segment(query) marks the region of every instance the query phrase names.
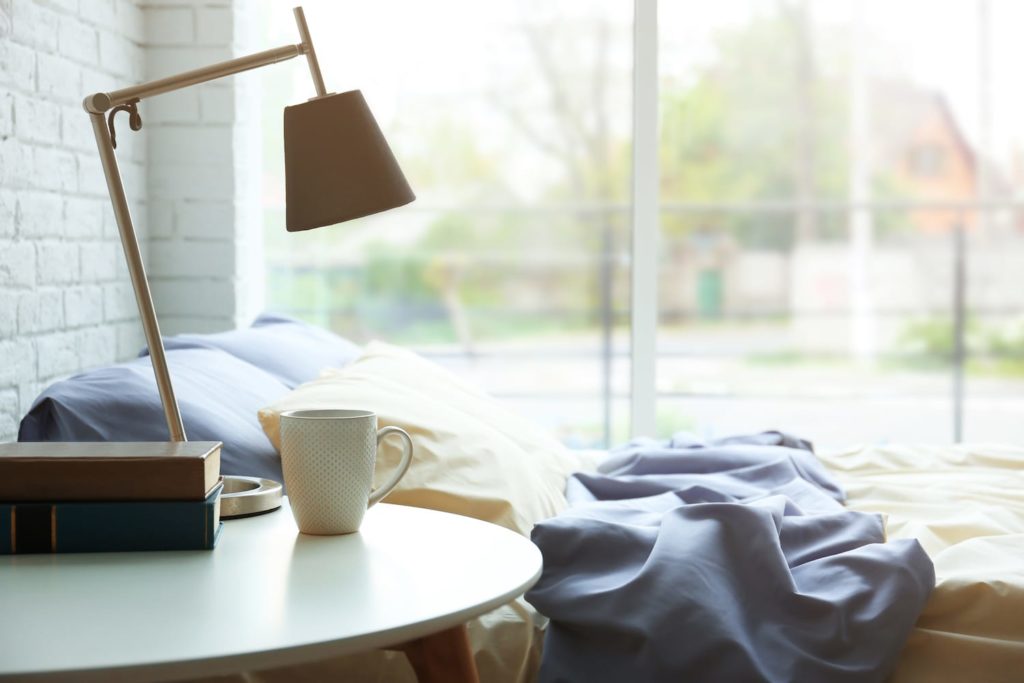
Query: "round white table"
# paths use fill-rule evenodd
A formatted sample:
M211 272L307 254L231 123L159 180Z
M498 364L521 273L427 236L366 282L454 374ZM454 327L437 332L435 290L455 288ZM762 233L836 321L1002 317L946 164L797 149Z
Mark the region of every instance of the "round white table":
M214 551L0 556L0 678L121 681L160 680L213 675L295 664L343 654L412 642L425 642L439 632L465 633L461 624L524 593L540 576L541 555L529 540L500 527L468 518L424 509L381 504L369 510L359 533L324 537L299 534L285 500L283 509L263 516L228 521ZM421 676L412 651L406 650Z

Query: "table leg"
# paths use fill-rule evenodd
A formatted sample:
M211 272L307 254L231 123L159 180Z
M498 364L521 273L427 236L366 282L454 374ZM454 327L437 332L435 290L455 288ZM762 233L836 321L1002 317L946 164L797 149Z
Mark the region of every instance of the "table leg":
M397 648L405 653L416 674L419 683L479 683L479 679L465 626L461 625L416 640L405 643Z

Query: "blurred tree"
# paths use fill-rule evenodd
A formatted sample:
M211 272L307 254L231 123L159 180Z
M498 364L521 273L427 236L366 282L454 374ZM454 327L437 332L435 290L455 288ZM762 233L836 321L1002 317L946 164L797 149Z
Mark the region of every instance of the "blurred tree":
M499 77L483 99L502 116L514 134L511 144L528 145L553 162L558 171L540 197L545 204L571 207L558 220L531 212L479 213L473 205L520 202L503 166L484 149L473 128L447 116L434 122L421 155L403 159L421 183L458 190L447 204L467 206L440 214L416 243L385 258L414 260L420 275L392 281L396 298L408 284L423 288L416 296L446 307L461 338L470 336L466 302L499 308L508 294L497 274L517 277L513 261L495 262L494 253L520 251L526 244L549 250L601 255L585 286L579 287L579 271L562 268L559 286L580 296L575 303L597 313L596 321L609 330L611 310L624 308L628 287L615 287L617 244L626 244L628 213L622 211L631 191L631 139L615 130L609 121L623 77L610 64L615 31L623 30L606 11L596 10L571 22L543 3L524 3L520 35L532 68L517 67L510 81ZM707 63L686 74L663 74L661 85L661 133L660 156L662 197L668 208L676 201L690 205L686 212L664 211L661 225L668 243L685 244L690 236L730 235L742 247L790 249L795 240L846 239L847 215L843 211L819 213L809 209L753 211L694 210L692 203L845 201L848 190L849 63L846 36L838 28L813 27L808 0L778 0L772 9L717 31ZM898 218L882 216L880 228L901 222ZM883 173L874 182L894 191ZM486 278L473 270L484 264Z
M699 203L831 199L846 197L846 132L848 113L844 54L819 55L812 41L808 3L778 1L776 12L757 15L744 25L721 29L714 42L714 56L687 87L678 75L668 73L663 80L661 165L662 195L666 200ZM799 210L794 213L775 212L667 214L662 225L666 235L680 237L695 230L733 233L742 244L783 248L790 246L797 235L809 240L823 232L841 233L846 218L828 225L828 217L816 216L813 211ZM834 51L842 42L836 41L821 49Z

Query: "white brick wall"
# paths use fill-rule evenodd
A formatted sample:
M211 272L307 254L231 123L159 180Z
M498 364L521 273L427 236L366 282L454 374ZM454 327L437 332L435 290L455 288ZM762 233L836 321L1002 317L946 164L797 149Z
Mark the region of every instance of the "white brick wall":
M18 421L40 390L52 381L73 372L137 353L143 341L115 230L88 117L79 104L87 88L108 89L142 74L143 52L142 12L132 1L72 0L64 1L0 0L0 440L15 439ZM124 135L118 154L133 210L140 218L140 235L145 240L145 192L146 131ZM101 59L105 43L109 53L106 60Z
M148 268L162 329L165 333L217 331L247 324L261 308L263 291L259 215L259 160L260 141L258 76L244 74L144 101L149 130L148 149L149 162L148 187L150 234ZM254 39L251 19L252 3L232 3L228 0L149 0L145 12L147 36L146 77L155 78L263 49Z
M262 49L253 39L252 3L227 0L0 0L0 441L15 439L19 419L45 385L74 372L135 356L144 341L89 121L80 104L83 96ZM129 131L124 115L118 117L118 159L152 286L163 333L216 331L246 324L262 307L262 259L259 226L259 121L258 78L244 75L149 99L139 106L145 124L140 132Z

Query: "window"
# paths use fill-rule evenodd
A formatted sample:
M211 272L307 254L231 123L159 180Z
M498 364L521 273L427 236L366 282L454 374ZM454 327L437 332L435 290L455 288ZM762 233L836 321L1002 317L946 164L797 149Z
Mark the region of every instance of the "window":
M1013 282L1017 259L1024 258L1024 241L1013 227L1020 176L1013 171L1024 137L1014 117L1023 104L1015 93L1012 64L1020 58L1019 42L1006 27L1024 18L1017 3L982 0L931 2L725 0L715 3L661 1L659 8L661 143L661 291L657 378L661 423L717 435L760 428L789 429L826 446L885 441L1018 440L1023 436L1024 299Z
M474 378L492 393L559 432L570 445L600 446L629 436L631 398L650 395L658 433L688 428L707 436L766 428L790 429L826 445L889 440L1018 439L1024 430L1024 293L1014 277L1024 263L1024 235L1017 197L1024 181L1024 101L1016 95L1014 67L1024 56L1012 28L1024 24L1024 7L1009 0L801 1L797 0L477 2L458 0L345 3L311 0L305 6L315 25L337 27L330 39L314 35L330 90L361 86L420 198L411 206L332 229L286 236L280 232L283 196L266 193L268 303L361 341L379 337L406 345ZM308 77L300 68L266 72L264 123L276 129L283 105L309 96ZM288 4L273 2L265 23L270 45L292 40ZM631 269L633 234L658 235L657 267ZM630 324L649 313L657 347L650 353L630 342ZM281 187L282 162L274 133L263 160L268 189ZM649 154L632 124L660 118L656 150ZM633 286L658 296L630 298Z

